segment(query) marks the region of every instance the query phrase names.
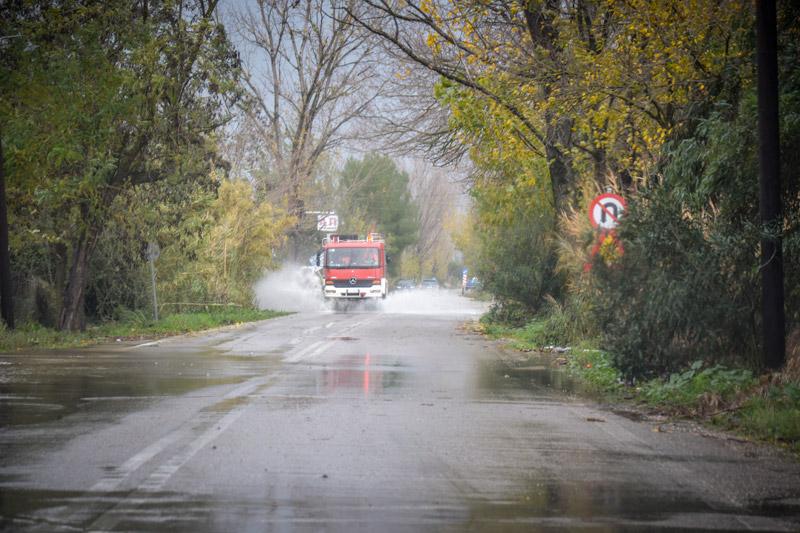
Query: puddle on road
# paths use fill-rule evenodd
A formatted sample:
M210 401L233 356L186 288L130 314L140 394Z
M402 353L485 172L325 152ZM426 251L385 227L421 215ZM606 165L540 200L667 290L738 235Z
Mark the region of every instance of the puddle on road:
M135 501L125 501L130 493L99 493L23 489L4 493L4 497L0 499L0 531L34 530L39 531L83 531L89 529L99 519L109 526L107 530L136 531L181 531L190 529L194 531L213 531L212 527L203 528L214 511L209 501L190 498L182 494L164 492L138 493Z
M516 523L572 529L590 527L594 530L607 531L618 531L620 526L637 529L688 528L698 532L707 529L719 530L729 527L740 529L745 526L736 516L760 516L775 517L775 514L733 507L723 504L710 504L689 493L676 490L668 491L647 483L636 484L590 481L577 481L573 482L553 480L548 482L531 482L524 492L506 500L488 501L474 500L470 506L469 530L493 530L493 524L504 523Z
M709 503L686 492L664 490L652 485L589 481L575 482L558 481L538 482L532 480L524 490L507 498L488 499L429 493L421 486L420 491L400 497L389 490L373 490L354 501L337 497L335 487L308 486L288 498L224 497L207 494L183 494L171 492L137 493L83 493L20 489L7 492L0 500L0 530L15 530L45 527L49 530L82 530L99 523L107 530L130 531L158 530L225 531L264 531L277 526L281 529L307 528L311 522L318 529L379 531L394 528L431 531L471 531L476 532L566 530L618 531L623 530L685 530L698 531L746 529L749 517L758 517L754 521L785 518L782 514L755 508L735 508L725 504ZM774 526L788 523L768 522Z
M554 394L567 395L573 394L581 391L579 383L570 376L564 369L553 364L554 358L547 354L532 354L527 359L514 363L510 363L497 359L488 359L480 362L478 372L478 390L483 394L502 396L521 392L534 393L538 395L550 396Z
M395 359L390 362L385 361L382 357L370 354L341 356L335 363L316 368L314 374L315 385L317 394L331 394L341 389L351 391L360 389L365 397L379 395L387 389L400 387L405 372Z
M279 356L245 358L225 355L215 351L197 352L173 352L166 355L154 350L110 351L85 350L72 352L4 355L0 358L4 363L0 377L0 427L41 423L59 420L89 405L98 410L117 410L120 402L140 401L155 397L179 395L210 386L238 383L263 372L270 366L278 363Z

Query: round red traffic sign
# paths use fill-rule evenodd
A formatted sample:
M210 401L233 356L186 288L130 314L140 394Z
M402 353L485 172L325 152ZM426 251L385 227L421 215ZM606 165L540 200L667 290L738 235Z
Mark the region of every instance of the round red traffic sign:
M593 201L589 208L589 216L591 223L595 228L610 229L616 228L623 213L626 207L625 199L620 195L609 193L598 195Z

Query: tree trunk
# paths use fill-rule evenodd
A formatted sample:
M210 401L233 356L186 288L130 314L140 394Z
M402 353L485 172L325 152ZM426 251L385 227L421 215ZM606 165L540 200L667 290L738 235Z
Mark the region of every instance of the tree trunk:
M100 231L96 224L90 223L81 233L74 243L72 264L64 291L63 301L58 326L61 330L81 331L85 329L85 295L89 277L89 263L99 235Z
M544 146L547 159L552 189L554 213L557 221L561 213L572 204L570 194L575 192L573 188L575 178L570 159L564 155L559 146L566 146L564 124L560 123L553 113L547 112L545 116L545 141ZM545 87L545 94L549 94L550 90Z
M569 194L569 171L559 152L552 144L548 143L545 148L547 158L552 190L554 213L557 219L560 214L569 204L568 196Z
M289 259L294 262L301 262L301 252L303 233L303 222L305 214L305 204L300 194L301 180L298 178L293 180L288 197L288 209L291 216L296 217L296 221L294 225L288 233Z

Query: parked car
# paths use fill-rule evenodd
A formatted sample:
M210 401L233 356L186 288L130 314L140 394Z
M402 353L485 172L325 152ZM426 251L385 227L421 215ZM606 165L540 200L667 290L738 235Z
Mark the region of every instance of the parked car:
M416 282L411 279L402 279L397 281L394 288L397 291L405 291L414 290L416 287Z
M482 284L477 277L473 277L468 279L465 285L465 292L477 291L482 289Z
M426 278L422 280L421 287L423 289L439 289L440 287L438 280L434 277L430 278Z

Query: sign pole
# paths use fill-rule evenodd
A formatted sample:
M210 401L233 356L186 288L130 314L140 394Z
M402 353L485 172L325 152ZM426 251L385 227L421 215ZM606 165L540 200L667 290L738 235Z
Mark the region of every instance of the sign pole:
M154 263L154 259L151 257L149 260L149 265L151 277L152 293L153 311L154 321L159 321L158 312L157 296L156 287L156 280Z
M160 248L156 242L149 242L146 249L146 254L149 265L151 277L153 312L154 320L158 322L158 309L156 285L156 274L154 262L160 256Z

